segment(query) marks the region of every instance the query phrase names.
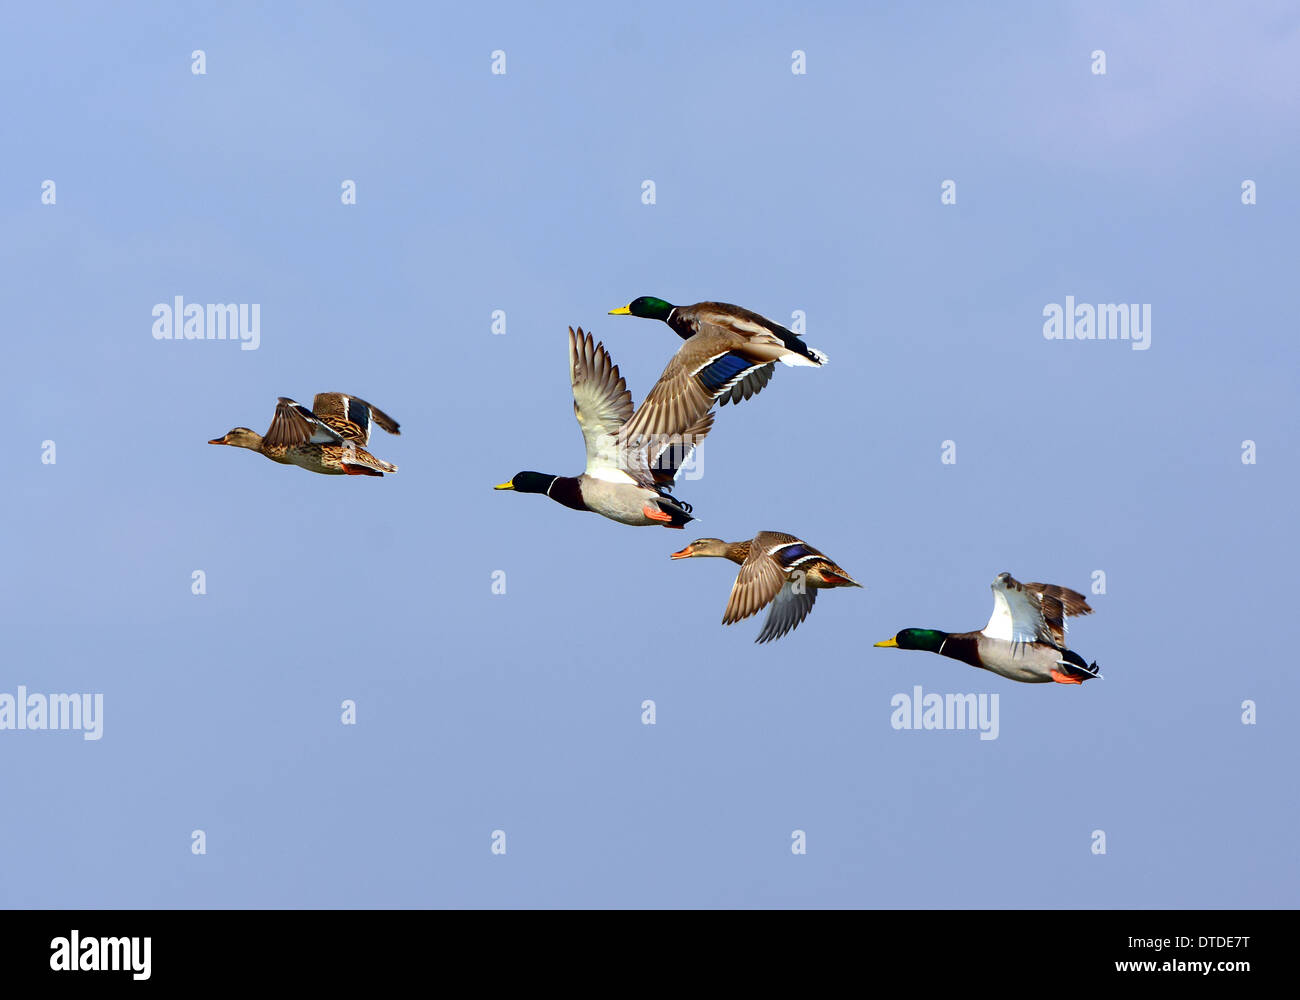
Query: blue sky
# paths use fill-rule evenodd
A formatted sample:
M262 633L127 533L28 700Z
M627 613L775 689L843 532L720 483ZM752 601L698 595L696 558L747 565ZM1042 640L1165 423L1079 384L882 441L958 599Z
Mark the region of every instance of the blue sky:
M351 6L41 6L12 11L0 48L5 385L10 405L0 691L102 692L105 735L0 731L1 853L0 904L21 907L440 907L444 906L1273 907L1297 903L1294 670L1287 652L1296 459L1295 255L1300 19L1293 5L824 5L819 11L671 3L616 13L605 5ZM683 532L631 528L488 487L524 469L576 475L584 456L567 386L566 326L583 325L606 343L639 401L678 344L664 326L605 314L640 294L737 302L782 322L801 309L825 369L782 369L762 396L720 414L697 479L678 488L701 519ZM1070 640L1106 677L1079 687L1016 684L940 657L871 648L903 627L982 628L1001 571L1087 590L1098 569L1108 583ZM867 589L823 594L808 622L778 643L755 646L760 620L719 626L734 572L727 563L666 558L694 536L746 538L763 529L797 533L841 562ZM264 431L279 395L309 401L318 390L355 392L401 420L404 434L371 441L401 472L378 480L320 477L204 443L239 424ZM151 309L175 298L261 304L261 346L153 340ZM1043 307L1066 300L1151 304L1152 346L1043 339ZM1000 733L893 730L890 699L918 684L927 692L999 694ZM340 724L342 700L356 700L357 725Z

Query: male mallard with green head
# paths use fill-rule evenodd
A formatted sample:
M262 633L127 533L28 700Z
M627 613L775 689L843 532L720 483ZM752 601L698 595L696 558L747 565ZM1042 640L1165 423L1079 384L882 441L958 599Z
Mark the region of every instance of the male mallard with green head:
M811 611L818 589L861 586L843 569L818 550L794 536L778 532L762 531L751 540L729 543L717 538L698 539L669 557L675 560L696 557L721 557L740 564L741 568L735 580L722 623L728 625L752 616L770 603L771 609L756 642L764 643L781 637L799 625Z
M792 366L820 366L828 361L826 354L807 346L797 334L752 311L728 303L704 302L689 306L675 306L654 296L642 296L623 307L609 311L611 315L627 315L661 320L685 341L665 375L680 381L675 393L696 392L737 403L759 392L772 378L776 361Z
M628 525L681 528L692 519L689 507L668 492L679 470L712 427L711 400L698 412L683 407L658 407L665 389L662 377L635 412L630 391L603 345L581 330L569 329L570 372L575 413L586 443L587 463L584 473L574 478L527 471L518 473L509 481L496 485L494 489L543 494L571 509L591 511Z
M1084 680L1100 677L1095 662L1090 665L1076 653L1066 648L1067 617L1093 613L1085 598L1076 591L1056 585L1018 582L1004 571L993 580L994 610L983 631L953 634L937 630L910 628L899 632L892 638L874 644L879 647L929 651L979 667L1016 681L1034 683L1081 684Z
M395 435L400 434L399 425L391 417L357 397L339 393L316 394L311 410L285 396L280 398L269 429L264 436L244 427L236 427L223 436L207 443L246 448L260 453L277 463L294 465L320 474L380 476L397 471L397 466L379 459L365 450L373 423Z

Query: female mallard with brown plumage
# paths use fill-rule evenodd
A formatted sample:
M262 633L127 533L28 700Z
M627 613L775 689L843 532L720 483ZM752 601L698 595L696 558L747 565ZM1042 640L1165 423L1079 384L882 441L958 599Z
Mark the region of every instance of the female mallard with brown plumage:
M875 643L877 647L930 651L1021 682L1077 684L1100 676L1095 662L1089 665L1081 656L1065 647L1068 615L1084 616L1093 613L1084 596L1075 591L1061 586L1033 582L1021 584L1004 571L993 580L994 609L987 625L980 631L951 633L930 629L906 628L890 639Z
M808 347L799 335L759 314L739 306L718 302L702 302L688 306L675 306L654 296L641 296L625 306L610 311L610 315L626 315L661 320L685 341L666 374L680 380L676 393L696 393L719 398L722 404L747 400L770 382L777 361L790 366L820 366L829 360L823 352Z
M763 643L779 638L798 626L810 613L819 589L861 586L843 569L822 553L795 536L778 532L762 531L751 540L730 543L714 538L699 539L671 555L672 559L699 557L722 557L741 565L723 619L723 624L728 625L753 615L771 603L771 610L756 642Z
M280 398L269 429L264 436L244 427L236 427L221 438L210 440L208 444L236 446L256 451L275 462L294 465L320 474L380 476L397 471L397 466L377 458L365 450L373 423L395 435L400 434L399 424L386 414L357 397L339 393L316 394L311 409L285 397Z

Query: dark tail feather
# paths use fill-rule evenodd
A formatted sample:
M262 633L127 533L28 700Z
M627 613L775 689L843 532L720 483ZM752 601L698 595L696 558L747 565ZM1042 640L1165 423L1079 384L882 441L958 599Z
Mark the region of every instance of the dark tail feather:
M654 502L660 511L671 516L672 520L664 523L665 527L681 529L688 523L694 519L689 510L689 506L684 504L667 494L663 494Z
M1090 666L1082 657L1070 650L1064 650L1062 654L1062 661L1067 675L1093 679L1101 678L1096 660Z

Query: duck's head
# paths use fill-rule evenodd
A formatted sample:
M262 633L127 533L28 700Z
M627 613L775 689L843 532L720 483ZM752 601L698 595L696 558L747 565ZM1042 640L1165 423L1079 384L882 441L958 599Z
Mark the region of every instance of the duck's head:
M511 480L494 486L494 490L511 490L523 493L547 493L557 477L527 470L516 474Z
M690 543L682 549L671 554L670 558L674 560L695 557L727 557L731 544L717 538L701 538Z
M608 315L630 315L642 318L647 318L667 321L669 315L675 307L671 304L659 298L651 296L643 296L635 299L627 305L610 311Z
M262 437L251 429L243 427L236 427L220 438L211 440L207 443L214 445L226 445L259 450L262 443Z
M894 648L938 652L947 636L945 632L930 629L908 628L899 632L892 638L875 643L875 647Z

